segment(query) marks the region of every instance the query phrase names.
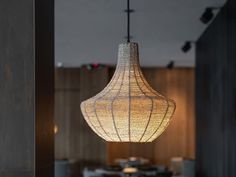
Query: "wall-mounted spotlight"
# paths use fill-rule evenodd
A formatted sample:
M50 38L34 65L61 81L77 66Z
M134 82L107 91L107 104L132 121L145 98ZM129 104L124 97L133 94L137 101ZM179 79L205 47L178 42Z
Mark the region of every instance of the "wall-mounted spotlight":
M182 47L181 50L185 53L186 53L192 48L192 44L196 43L193 41L186 41Z
M173 69L174 68L174 64L175 64L173 60L172 60L167 64L166 68L169 69Z
M222 7L207 7L204 12L200 18L200 20L203 24L207 24L208 23L213 19L214 15L213 11L216 10L220 9Z

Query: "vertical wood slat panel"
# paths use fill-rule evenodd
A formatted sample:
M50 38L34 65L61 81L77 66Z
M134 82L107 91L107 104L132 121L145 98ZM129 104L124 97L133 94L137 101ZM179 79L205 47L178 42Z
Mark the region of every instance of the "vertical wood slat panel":
M187 106L186 113L186 124L187 128L186 145L187 146L186 157L188 157L194 159L195 159L196 155L196 124L195 105L195 101L196 103L195 94L195 70L193 71L185 73L188 75L188 76L185 81L188 86L186 86L186 92L188 93L186 97L186 108Z
M217 177L224 176L224 117L224 108L225 84L226 62L221 62L227 59L226 53L227 49L226 34L226 26L224 17L220 14L219 14L203 35L197 43L196 54L197 52L196 73L196 96L197 136L197 148L196 161L197 175L209 177ZM218 23L217 20L224 22L224 24ZM220 51L217 55L216 51Z
M106 145L105 141L98 137L91 129L85 121L82 115L81 113L81 115L80 123L83 131L83 137L81 137L81 141L83 141L83 147L81 147L81 153L83 154L82 159L85 161L93 161L98 162L104 164L106 160ZM104 68L96 69L91 71L86 68L87 67L82 67L81 69L80 84L81 82L80 93L81 101L85 100L98 93L107 85L108 81L108 68Z
M235 166L236 158L236 143L235 139L236 131L235 97L236 99L235 92L235 68L236 64L235 59L236 55L235 51L236 41L236 12L236 2L233 0L229 0L226 4L198 41L196 51L197 56L196 75L196 96L197 134L197 150L196 159L197 175L207 177L224 177L236 176L236 170Z
M68 159L73 162L72 169L72 176L79 176L85 166L93 165L104 164L106 160L106 145L105 141L98 137L91 129L87 124L83 117L80 109L80 105L81 101L93 96L99 92L105 87L108 82L108 68L100 68L92 70L88 70L85 66L81 68L57 68L55 74L55 121L58 126L59 130L55 137L55 159Z
M141 144L117 143L108 143L108 163L110 164L114 162L114 159L122 157L125 158L132 156L144 157L150 159L154 162L165 165L169 165L171 157L176 156L186 157L191 158L195 158L195 113L194 104L195 100L194 85L194 69L189 68L177 68L170 70L163 68L144 68L143 71L146 78L152 87L157 90L164 95L175 100L177 104L177 108L172 121L170 125L167 129L157 140L152 143L145 144Z
M72 147L78 148L76 145L78 140L73 138L76 136L76 132L72 135L71 131L77 131L77 129L72 127L77 124L76 120L78 119L78 111L74 111L74 109L77 110L80 104L79 79L80 74L80 70L75 68L66 69L58 68L55 73L55 124L58 126L59 130L55 137L55 155L56 159L68 159L73 153L74 148L69 149ZM75 159L78 155L75 152Z
M2 138L0 142L0 177L26 177L45 176L43 177L53 176L54 165L53 152L53 83L54 53L54 31L53 27L54 13L53 11L54 7L53 0L42 1L32 0L26 0L21 2L14 0L9 1L5 0L0 1L0 22L1 26L0 31L0 82L1 80L0 88L0 133Z
M167 74L166 69L147 69L143 71L149 83L154 89L158 91L162 94L166 96L167 96ZM153 157L154 155L155 162L160 164L162 161L166 161L167 159L165 151L168 146L168 139L165 137L167 136L162 136L158 137L158 140L162 142L161 144L157 146L156 143L157 139L153 142L154 146ZM158 151L159 148L162 152L157 154L159 155L158 156L156 155ZM164 149L164 153L163 151Z
M35 146L34 143L34 102L35 98L34 75L34 56L33 33L33 1L29 0L23 2L19 4L19 1L15 0L10 1L6 0L2 0L0 3L0 22L1 26L0 31L0 138L0 177L33 177L34 173L35 154L34 151Z
M194 96L194 69L182 68L180 69L176 68L171 70L164 69L160 69L156 71L156 77L157 81L150 80L151 85L157 90L159 91L169 98L175 100L176 104L176 110L170 124L166 130L155 142L155 159L156 163L165 165L169 166L171 158L176 156L190 158L195 158L195 127L194 104L195 101Z

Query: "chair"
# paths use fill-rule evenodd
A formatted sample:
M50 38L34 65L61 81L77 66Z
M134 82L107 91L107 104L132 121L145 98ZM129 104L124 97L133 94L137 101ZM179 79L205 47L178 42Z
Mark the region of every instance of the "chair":
M170 168L174 175L174 176L171 177L195 177L195 161L190 159L185 159L181 157L176 157L171 159L171 166Z
M170 170L172 171L173 175L178 176L182 174L183 159L182 157L174 157L170 159L172 160L171 161Z
M182 175L185 177L195 177L195 161L193 160L184 160L183 163L182 171Z
M93 170L89 170L88 168L85 168L83 172L83 177L103 177L103 175L98 173Z
M55 171L55 177L69 177L69 164L68 160L56 160L55 163L55 167L54 165Z

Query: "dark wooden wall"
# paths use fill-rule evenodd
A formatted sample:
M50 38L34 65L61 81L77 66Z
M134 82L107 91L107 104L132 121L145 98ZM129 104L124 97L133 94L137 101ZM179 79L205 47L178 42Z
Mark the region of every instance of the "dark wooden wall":
M171 157L178 156L191 158L195 158L195 141L194 90L194 68L174 68L172 71L165 68L145 68L144 73L147 79L155 89L175 100L177 104L177 109L170 126L162 136L154 142L145 144L131 143L106 143L91 131L81 114L80 107L80 102L94 95L104 88L113 74L114 69L108 68L89 70L84 67L82 68L62 68L56 69L55 76L56 76L55 105L55 115L56 123L60 129L56 137L55 158L60 159L66 158L71 159L75 159L83 166L97 164L105 164L105 162L112 164L116 158L126 158L132 156L136 156L151 159L152 162L165 165L169 165Z
M236 1L230 0L217 16L216 18L200 38L197 43L196 50L196 96L197 144L196 162L197 176L202 177L229 177L236 176L236 108L236 59Z
M53 6L52 1L44 0L40 1L24 0L20 2L16 0L2 0L0 3L0 92L0 176L3 177L53 177L53 134L52 130L53 124L53 115L52 113L53 107L53 42L52 38L53 34Z
M109 163L113 163L115 158L126 157L134 156L148 158L154 163L161 165L169 166L172 157L184 157L194 159L195 157L195 90L194 91L195 83L194 74L195 70L192 68L175 68L171 70L164 68L144 68L143 71L145 76L149 83L153 88L171 99L175 100L177 107L174 115L172 120L170 124L164 133L156 140L152 143L143 144L133 143L108 143L108 150L107 154Z
M32 27L33 18L32 9L33 5L33 1L29 0L21 4L16 0L4 0L0 2L0 25L1 23L0 33L0 109L0 176L6 177L10 176L17 177L33 177L34 171L34 94L34 63L33 56L34 52L33 45L33 25Z
M98 137L91 129L83 118L80 108L80 103L84 100L89 98L99 92L105 87L108 82L108 68L102 68L94 70L89 70L85 67L80 68L60 68L56 69L55 76L55 122L57 125L59 130L55 137L55 159L69 159L72 164L72 175L78 175L82 171L85 166L92 166L101 165L105 164L106 160L106 145L105 141Z
M165 69L159 69L153 74L149 71L151 75L146 77L150 80L151 85L153 82L153 87L158 90L163 94L172 99L176 101L176 109L172 119L172 121L166 130L155 142L155 163L170 166L170 161L172 157L183 157L193 159L195 159L195 88L195 70L192 68L175 68L171 70Z

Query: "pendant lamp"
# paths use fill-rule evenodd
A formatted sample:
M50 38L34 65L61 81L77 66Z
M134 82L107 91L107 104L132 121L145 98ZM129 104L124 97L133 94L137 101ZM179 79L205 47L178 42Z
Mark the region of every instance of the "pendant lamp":
M151 142L157 138L164 131L168 125L175 110L175 102L165 97L153 89L150 86L144 77L139 64L139 59L138 44L136 43L130 42L129 27L129 20L130 12L132 12L129 7L129 0L127 0L127 5L128 9L126 10L128 19L127 31L128 33L128 41L119 45L118 58L118 63L114 74L108 85L99 93L95 96L81 103L81 109L85 119L88 124L96 134L107 141L118 142Z

